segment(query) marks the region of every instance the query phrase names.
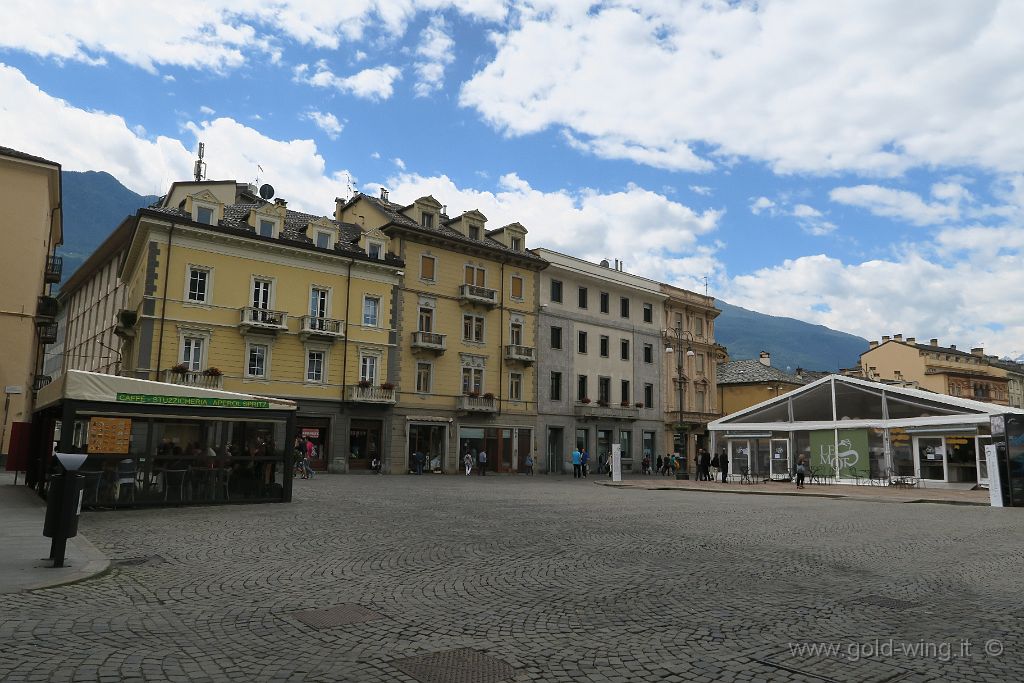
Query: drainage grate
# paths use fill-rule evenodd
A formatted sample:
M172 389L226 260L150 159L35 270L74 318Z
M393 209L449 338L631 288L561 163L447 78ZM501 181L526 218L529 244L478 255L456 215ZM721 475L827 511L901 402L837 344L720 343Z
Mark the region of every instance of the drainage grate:
M513 678L515 669L506 662L469 648L458 649L416 656L392 661L392 665L421 683L495 683Z
M331 628L344 625L365 622L385 618L383 615L357 604L340 604L331 607L293 612L292 616L304 623L315 628L322 629Z
M922 605L918 602L900 599L881 595L867 595L848 602L852 605L870 605L890 609L899 610L916 608Z

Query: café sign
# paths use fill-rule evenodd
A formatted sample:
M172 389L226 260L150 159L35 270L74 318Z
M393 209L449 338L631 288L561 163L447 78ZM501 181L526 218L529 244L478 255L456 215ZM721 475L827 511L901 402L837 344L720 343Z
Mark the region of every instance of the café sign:
M176 396L140 394L124 392L118 392L116 396L116 402L143 404L192 407L236 408L255 409L270 409L270 400L260 399L246 399Z

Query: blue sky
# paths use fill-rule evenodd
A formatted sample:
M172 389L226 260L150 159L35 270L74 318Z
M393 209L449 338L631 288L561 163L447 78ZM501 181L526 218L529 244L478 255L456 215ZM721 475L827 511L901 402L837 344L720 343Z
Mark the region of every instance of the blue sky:
M630 271L700 290L706 276L713 296L766 313L791 316L872 338L899 333L1017 357L1024 347L1024 138L1018 130L1024 115L1024 45L1012 28L1024 25L1024 3L997 0L893 2L586 0L355 0L327 5L310 0L181 0L177 3L16 1L0 31L0 143L60 161L68 170L107 170L136 192L159 195L172 181L189 177L197 141L206 142L209 177L271 182L293 207L328 215L335 196L387 187L400 203L431 192L455 214L478 207L495 227L517 220L530 229L529 242L595 260L621 258Z

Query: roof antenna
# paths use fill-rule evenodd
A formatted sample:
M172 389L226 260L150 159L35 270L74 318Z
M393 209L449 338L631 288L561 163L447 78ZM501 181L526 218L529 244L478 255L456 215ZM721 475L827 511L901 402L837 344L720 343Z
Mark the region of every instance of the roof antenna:
M351 178L350 174L346 171L347 187L347 194L346 199L352 198L353 192Z
M206 163L203 161L205 149L205 145L203 142L199 142L198 147L198 158L195 163L194 168L194 176L196 182L200 182L206 179Z
M708 297L708 278L705 274L704 279L705 296Z

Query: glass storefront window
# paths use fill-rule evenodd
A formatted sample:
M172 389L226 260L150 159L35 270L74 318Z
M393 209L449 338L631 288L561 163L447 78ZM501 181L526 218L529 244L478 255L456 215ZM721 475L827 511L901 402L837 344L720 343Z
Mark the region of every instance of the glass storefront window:
M905 476L910 477L915 476L915 467L912 448L912 441L910 435L906 433L904 429L900 428L890 428L889 433L890 447L892 456L893 468L897 476Z
M632 436L631 431L621 430L619 434L619 440L621 451L622 466L624 470L632 470Z

